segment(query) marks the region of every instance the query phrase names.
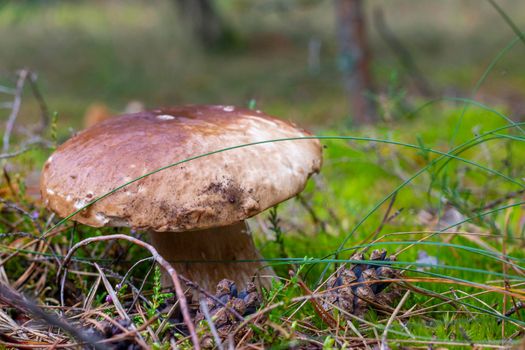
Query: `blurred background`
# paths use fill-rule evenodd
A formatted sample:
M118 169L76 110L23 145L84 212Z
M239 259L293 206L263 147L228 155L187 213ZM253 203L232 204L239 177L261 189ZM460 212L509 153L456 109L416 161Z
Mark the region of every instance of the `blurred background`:
M352 126L378 121L387 123L404 118L417 104L444 96L475 97L493 105L504 105L511 115L519 115L524 109L525 78L523 60L525 46L519 43L500 60L476 96L470 94L492 60L516 38L512 30L488 2L476 0L220 0L86 1L20 0L0 2L0 85L14 86L16 82L15 70L26 67L37 73L39 86L51 110L58 111L60 127L81 128L89 114L111 114L148 107L194 103L218 103L245 106L254 103L265 112L296 121L315 130ZM497 2L519 24L525 19L525 2L508 0ZM38 108L26 100L23 109Z

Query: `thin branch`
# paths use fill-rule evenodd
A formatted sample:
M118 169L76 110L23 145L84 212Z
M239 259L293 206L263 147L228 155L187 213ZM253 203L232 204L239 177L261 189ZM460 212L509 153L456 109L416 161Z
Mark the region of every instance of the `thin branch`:
M15 157L31 150L36 146L40 145L51 149L52 145L49 141L41 139L42 138L36 137L38 138L32 138L32 139L21 144L20 149L11 152L3 153L0 154L0 159L6 159Z
M24 84L29 74L29 70L24 69L19 72L19 77L16 85L15 96L12 107L11 112L6 123L6 127L3 138L3 142L2 153L7 153L9 149L10 139L11 135L15 122L20 110L23 90Z
M315 311L322 320L325 323L329 326L333 328L337 328L337 321L333 318L331 314L326 311L318 302L316 298L312 298L308 300L310 301ZM289 272L291 278L297 276L297 282L303 291L309 296L313 296L314 294L299 277L292 269Z
M384 329L381 340L381 344L380 349L387 349L389 348L386 342L389 329L395 318L404 304L410 294L410 290L407 290L407 291L393 312L388 321Z
M0 85L0 93L8 94L13 95L17 92L13 89L2 85Z
M0 154L0 159L4 159L13 158L17 156L27 152L27 151L31 150L31 147L25 147L16 151L8 153L4 153Z
M525 188L524 190L520 190L507 193L507 194L502 197L490 202L486 204L481 208L478 210L487 210L492 209L508 200L512 199L516 197L520 196L525 193Z
M13 101L8 103L4 107L11 109L6 125L3 138L2 153L0 153L0 159L5 159L15 157L28 151L36 144L46 145L49 143L41 138L41 136L44 131L48 126L50 121L49 114L49 109L45 100L44 99L36 82L37 78L36 74L26 69L18 71L18 78L15 89L6 90L10 93L14 95ZM36 100L40 108L40 112L41 116L40 120L40 124L35 130L31 131L29 140L22 144L19 150L11 152L9 152L10 142L15 123L20 111L25 82L27 81Z
M200 306L203 313L207 322L211 332L215 340L216 345L219 350L223 350L223 348L221 340L214 323L209 311L206 299L202 298L200 300Z
M33 224L39 233L42 233L42 228L38 220L33 217L29 212L22 208L20 206L13 202L5 200L1 198L0 199L0 203L4 205L5 207L15 211L27 217ZM40 240L42 239L40 238L36 238Z
M32 91L33 95L40 107L41 115L41 121L40 125L36 130L37 133L40 134L48 127L50 120L49 114L49 109L46 102L41 93L36 81L37 81L37 77L36 73L30 73L28 81Z
M180 305L184 321L189 331L193 343L194 349L200 350L200 343L190 316L189 311L188 304L185 296L182 287L179 277L176 271L157 251L153 246L133 237L122 234L112 234L114 235L101 236L88 238L75 244L69 251L61 265L57 273L58 277L67 265L75 251L79 248L94 242L105 241L120 239L126 240L131 242L148 250L152 255L156 262L166 270L170 276L171 276Z
M6 238L9 237L28 237L32 238L36 240L40 240L40 237L34 234L27 232L10 232L6 233L0 233L0 239Z
M389 205L380 224L372 235L366 238L363 242L367 242L371 240L374 241L376 240L378 236L381 232L384 226L389 220L391 216L390 214L394 204L397 197L397 192L395 192L391 198L389 204ZM364 253L368 251L369 247L368 247L364 249Z
M38 305L22 296L22 295L8 287L4 284L0 282L0 299L4 303L18 309L23 310L30 314L34 317L43 321L50 325L56 326L82 342L88 344L98 350L104 350L106 347L101 344L97 344L98 339L94 337L86 335L77 328L71 325L62 319L59 318L42 310Z
M296 197L299 202L304 208L308 213L310 217L314 224L315 225L319 227L324 231L326 231L326 223L318 217L313 208L304 197L300 194L299 193Z

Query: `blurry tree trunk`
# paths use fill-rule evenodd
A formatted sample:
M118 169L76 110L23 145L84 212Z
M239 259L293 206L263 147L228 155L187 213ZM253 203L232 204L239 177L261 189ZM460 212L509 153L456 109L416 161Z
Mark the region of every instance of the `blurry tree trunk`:
M175 2L178 7L183 20L191 27L191 31L196 35L201 44L210 47L216 47L222 44L228 37L229 30L220 16L214 5L214 0L175 0Z
M335 0L335 7L337 23L337 32L340 54L340 66L343 72L343 77L351 108L352 117L356 124L368 124L376 121L375 105L372 98L366 94L373 92L373 83L370 68L371 57L368 45L365 27L365 18L363 8L364 0Z

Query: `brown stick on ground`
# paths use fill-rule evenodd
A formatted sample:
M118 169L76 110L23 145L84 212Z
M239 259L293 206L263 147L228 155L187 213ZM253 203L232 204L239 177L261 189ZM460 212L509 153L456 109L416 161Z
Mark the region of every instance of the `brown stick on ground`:
M88 238L75 244L69 251L62 263L56 276L60 276L62 271L67 265L75 251L79 248L94 242L122 239L129 241L146 249L150 252L157 263L166 270L171 277L182 312L184 321L188 329L195 349L200 350L200 343L190 316L187 301L183 291L179 277L175 269L171 266L169 262L164 259L153 246L133 237L122 234L112 234L114 235L101 236Z
M89 336L64 320L52 314L46 312L33 302L27 299L16 291L0 282L0 301L10 306L26 312L35 318L43 321L50 325L58 327L80 341L99 350L103 350L105 347L97 342L101 339Z
M17 81L14 100L12 104L11 112L8 118L3 138L2 153L8 153L9 149L10 141L11 134L17 117L20 110L22 95L25 82L29 74L30 74L28 70L22 69L18 74L19 77Z
M322 320L328 325L333 328L337 328L337 322L318 302L315 298L309 299L315 311ZM302 290L307 294L305 295L313 296L314 294L298 276L297 281ZM295 276L295 272L291 270L289 272L291 278Z

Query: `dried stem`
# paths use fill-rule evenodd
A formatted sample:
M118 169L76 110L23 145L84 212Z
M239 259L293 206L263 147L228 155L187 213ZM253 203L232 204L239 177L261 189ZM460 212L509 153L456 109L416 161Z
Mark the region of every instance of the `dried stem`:
M211 332L215 340L216 345L219 350L223 350L223 348L221 340L209 311L206 300L204 298L200 299L200 306L202 311L209 326Z
M37 74L31 72L28 81L32 91L34 97L39 105L41 113L41 120L40 124L36 130L37 133L41 133L48 127L50 120L49 114L49 109L45 100L42 95L38 86L36 82L37 78Z
M337 328L337 322L332 316L332 315L327 312L323 308L318 302L315 297L309 300L310 301L315 311L322 320L328 325L333 328ZM297 281L302 290L308 295L315 295L298 276L297 277ZM292 278L296 275L294 271L290 270L289 273Z
M15 96L12 106L11 112L6 123L6 127L3 138L3 143L2 152L7 153L9 149L10 138L15 122L20 110L23 90L24 84L29 74L29 70L24 69L19 72L19 77L16 85Z
M50 325L55 326L63 330L82 342L88 344L98 350L102 350L107 348L101 344L97 344L98 339L88 336L73 326L61 319L51 314L45 312L40 307L17 292L8 287L2 283L0 283L0 300L4 303L13 307L26 311L34 317L43 321Z
M361 242L365 243L371 241L375 241L382 230L384 226L388 222L391 217L391 215L390 214L397 197L397 192L395 192L391 198L388 207L380 224L374 232L374 233ZM363 252L367 252L368 251L370 247L368 247L363 250Z
M0 159L5 159L15 157L28 151L35 145L47 145L46 141L42 139L41 135L49 125L49 109L36 83L36 74L27 69L23 69L18 72L18 78L15 89L13 91L14 99L10 106L11 111L7 121L3 137L2 151L0 154ZM29 84L32 92L40 108L41 116L40 125L31 133L35 133L29 140L22 144L21 148L16 151L9 152L10 142L15 123L20 111L24 86L27 80ZM8 93L12 93L9 89Z
M389 329L398 313L410 294L410 290L407 290L407 291L401 300L398 304L394 311L391 315L384 329L381 339L381 345L380 349L386 349L388 348L387 341L387 337Z

